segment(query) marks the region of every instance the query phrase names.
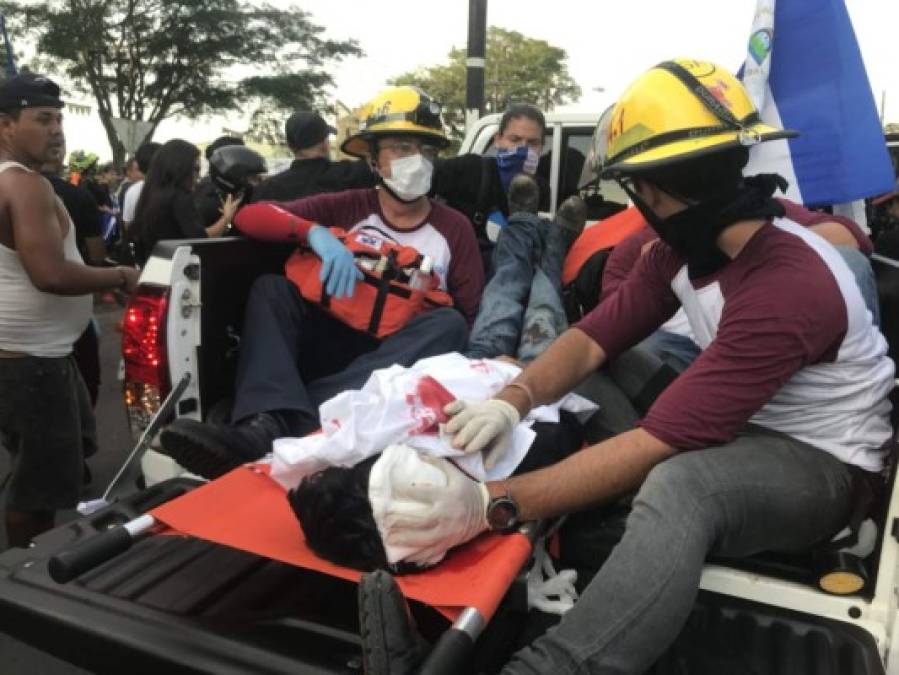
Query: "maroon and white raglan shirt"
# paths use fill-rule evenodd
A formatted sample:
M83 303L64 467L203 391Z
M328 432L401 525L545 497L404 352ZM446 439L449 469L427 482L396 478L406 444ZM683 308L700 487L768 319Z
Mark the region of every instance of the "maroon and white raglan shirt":
M611 295L575 326L594 340L611 359L648 336L683 307L702 354L659 397L640 424L648 433L680 450L705 448L729 442L747 422L780 431L871 472L883 467L883 445L891 435L888 394L894 385L894 364L886 357L887 343L872 321L851 271L831 244L790 219L778 218L762 227L731 262L711 275L691 281L684 260L661 241L639 258L633 270Z
M478 245L470 223L461 213L445 205L430 200L431 210L421 223L410 229L399 229L390 224L381 209L376 189L356 189L307 197L289 202L252 204L240 210L235 219L235 225L247 235L261 239L287 241L293 239L303 240L312 224L342 228L349 232L365 232L379 239L414 248L434 261L434 270L440 280L440 288L448 292L453 299L455 307L464 315L471 327L477 314L484 285L484 274ZM280 217L289 213L304 220L291 222ZM284 223L276 223L279 217Z

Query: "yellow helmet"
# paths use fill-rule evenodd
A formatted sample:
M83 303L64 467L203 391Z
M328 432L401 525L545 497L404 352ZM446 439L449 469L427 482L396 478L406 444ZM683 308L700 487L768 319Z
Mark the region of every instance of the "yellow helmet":
M420 89L412 86L400 86L387 89L364 105L360 113L361 125L359 131L344 141L341 148L344 153L362 158L368 154L371 141L380 136L393 135L413 135L419 137L440 148L448 147L449 143L444 131L440 114L441 106Z
M661 63L640 76L625 92L613 108L607 138L607 152L603 168L603 176L612 177L652 169L738 146L748 147L764 141L797 136L798 132L776 128L761 122L758 113L741 82L728 71L712 63L686 59L679 59Z

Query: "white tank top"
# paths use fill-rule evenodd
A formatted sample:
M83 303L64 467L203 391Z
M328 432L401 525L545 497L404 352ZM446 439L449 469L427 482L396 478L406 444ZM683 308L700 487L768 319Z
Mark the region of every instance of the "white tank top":
M65 296L41 292L34 286L22 264L21 259L17 251L0 244L0 326L0 349L28 354L33 356L54 358L63 357L71 353L73 344L84 330L92 314L92 295ZM83 259L77 249L74 224L57 196L57 202L68 219L67 233L64 238L64 255L67 260L82 263ZM1 162L0 172L15 167L30 170L15 162Z

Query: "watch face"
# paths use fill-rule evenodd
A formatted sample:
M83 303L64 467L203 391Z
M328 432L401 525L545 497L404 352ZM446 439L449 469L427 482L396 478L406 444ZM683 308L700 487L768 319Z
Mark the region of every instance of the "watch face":
M492 530L497 530L501 531L513 528L518 524L518 511L517 506L514 501L509 497L505 496L496 498L490 503L487 516L489 525Z

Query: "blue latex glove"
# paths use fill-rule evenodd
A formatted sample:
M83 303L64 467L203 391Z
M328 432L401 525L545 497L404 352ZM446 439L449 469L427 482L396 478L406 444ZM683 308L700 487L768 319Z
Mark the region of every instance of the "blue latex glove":
M316 224L310 230L307 237L308 244L322 260L322 268L320 274L320 281L324 284L327 294L335 298L352 297L356 281L364 276L355 264L354 255L326 228Z

